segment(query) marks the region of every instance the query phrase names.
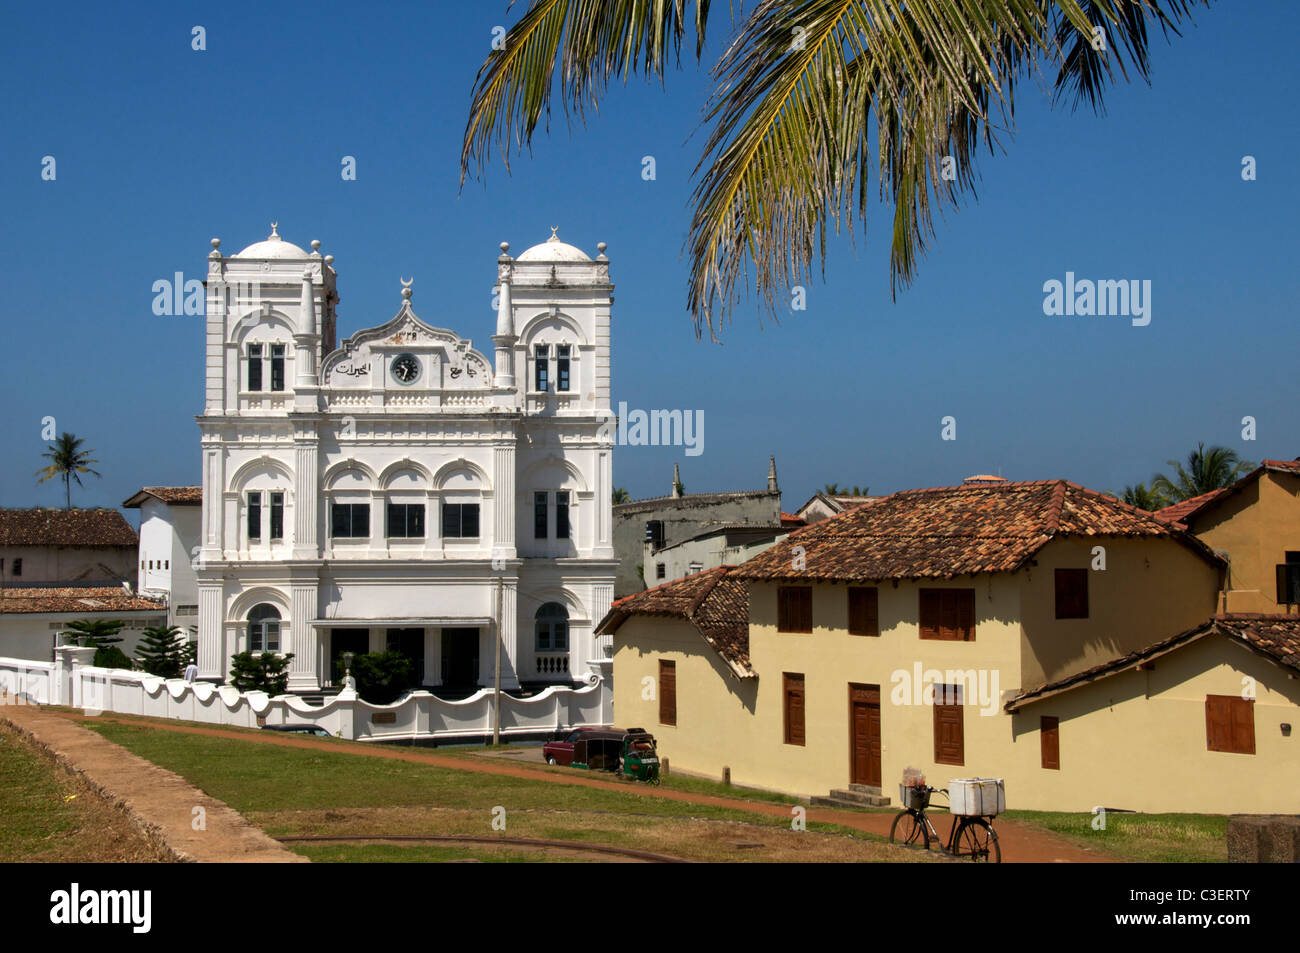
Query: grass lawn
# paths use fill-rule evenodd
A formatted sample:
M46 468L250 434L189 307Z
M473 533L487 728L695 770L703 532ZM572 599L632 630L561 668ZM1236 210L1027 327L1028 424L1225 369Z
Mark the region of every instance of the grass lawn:
M1105 817L1105 830L1094 830L1092 814L1021 811L1007 811L1006 817L1044 828L1081 845L1123 860L1142 862L1227 862L1226 826L1228 818L1223 815L1182 814L1137 814L1108 812Z
M131 823L128 818L79 779L33 747L8 727L0 727L0 862L142 862L163 860L163 856Z
M465 771L354 754L341 742L338 753L164 730L101 718L88 718L80 723L135 753L178 774L249 818L272 835L446 834L492 835L494 817L505 816L507 836L543 838L629 847L696 860L921 861L933 859L892 847L872 835L835 825L810 823L806 832L791 831L790 817L758 814L743 808L689 803L583 786ZM517 852L494 851L490 846L366 844L329 845L290 843L289 848L319 860L537 859L562 860L575 858L552 851L524 858Z

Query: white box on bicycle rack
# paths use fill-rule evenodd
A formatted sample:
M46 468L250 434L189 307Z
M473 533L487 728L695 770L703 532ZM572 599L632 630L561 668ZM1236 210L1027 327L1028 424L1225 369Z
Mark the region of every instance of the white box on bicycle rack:
M948 786L950 814L972 816L994 816L1006 811L1004 779L973 778L950 780Z

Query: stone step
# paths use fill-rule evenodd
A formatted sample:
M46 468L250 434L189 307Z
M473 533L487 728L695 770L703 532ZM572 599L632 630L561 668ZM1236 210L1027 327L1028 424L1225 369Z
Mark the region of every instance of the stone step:
M810 798L810 804L814 806L822 806L862 810L871 807L888 807L891 799L881 796L861 795L856 792L837 791L825 796L815 796ZM853 798L844 797L845 794L854 794Z
M878 790L874 792L866 792L851 788L847 790L836 789L829 792L829 796L844 800L872 806L877 806L889 803L889 799L885 797Z
M866 794L879 795L883 794L881 787L852 783L848 785L848 790L855 792Z

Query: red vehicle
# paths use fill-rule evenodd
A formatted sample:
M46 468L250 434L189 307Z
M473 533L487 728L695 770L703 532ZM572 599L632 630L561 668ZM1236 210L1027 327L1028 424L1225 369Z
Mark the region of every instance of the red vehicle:
M570 766L574 759L575 744L585 736L595 732L608 732L612 730L612 726L599 726L576 729L554 740L545 743L543 747L543 755L548 764Z

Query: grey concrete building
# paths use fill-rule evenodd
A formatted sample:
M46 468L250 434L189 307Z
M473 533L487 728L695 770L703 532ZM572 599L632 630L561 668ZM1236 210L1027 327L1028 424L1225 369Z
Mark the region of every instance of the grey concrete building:
M642 591L646 587L644 579L645 547L649 533L654 549L663 549L694 538L709 530L723 525L736 526L752 524L768 527L781 524L781 498L774 458L770 459L766 489L709 493L683 493L679 467L675 464L672 491L666 496L614 505L614 547L619 563L615 584L615 598Z

